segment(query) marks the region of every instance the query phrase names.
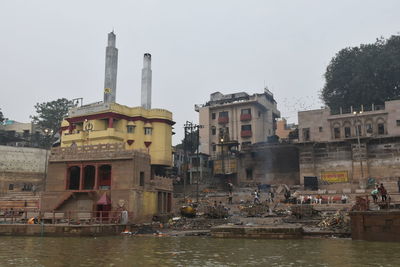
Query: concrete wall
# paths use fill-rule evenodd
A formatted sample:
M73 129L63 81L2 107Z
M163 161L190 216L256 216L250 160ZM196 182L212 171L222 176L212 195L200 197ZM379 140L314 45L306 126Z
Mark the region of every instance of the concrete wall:
M43 182L44 176L46 169L46 156L50 153L46 153L46 150L42 149L21 147L0 146L0 192L7 192L10 184L14 184L14 190L21 190L24 183L28 184L31 183L40 186Z
M355 240L382 241L400 242L400 211L368 211L366 212L350 212L352 239Z
M347 171L348 175L348 183L353 184L364 184L368 177L374 178L379 180L384 179L395 179L400 176L400 138L385 138L381 139L372 139L367 142L361 144L360 151L358 148L358 144L354 142L320 143L300 144L298 145L300 153L300 180L302 185L304 181L304 176L316 176L320 178L322 172L343 171Z

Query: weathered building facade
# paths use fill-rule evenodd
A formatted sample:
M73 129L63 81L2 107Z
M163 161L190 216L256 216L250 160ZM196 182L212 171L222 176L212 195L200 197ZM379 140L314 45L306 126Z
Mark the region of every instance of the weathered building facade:
M220 132L223 131L229 136L229 140L236 140L240 146L266 141L269 136L275 135L276 123L276 118L280 118L280 113L277 108L277 104L271 92L265 89L264 93L249 95L244 92L230 94L224 95L219 92L211 93L210 101L205 104L200 106L196 106L196 109L199 113L199 123L203 127L199 129L200 133L200 152L213 156L217 153L217 146L220 141Z
M295 185L300 183L299 176L299 155L297 146L286 144L274 144L260 143L248 146L247 146L241 150L238 165L238 184L243 185L274 184L280 184Z
M134 222L141 222L150 220L154 214L171 212L172 194L172 186L171 179L151 175L149 154L138 151L125 149L123 144L110 144L106 145L99 145L72 147L53 148L49 159L48 176L46 184L46 190L42 196L41 209L45 211L75 212L85 212L126 210L131 213Z
M0 146L0 193L5 193L12 191L32 190L32 186L38 190L42 190L47 168L47 157L48 153L43 149L22 147L4 146Z
M313 176L318 178L322 185L333 186L338 183L344 183L348 185L340 185L354 188L365 187L367 182L368 178L391 180L397 180L400 175L400 155L399 151L400 143L400 101L386 101L384 106L361 107L356 110L351 108L346 111L342 109L337 115L328 108L324 109L299 112L299 137L300 165L300 181L304 183L304 177Z

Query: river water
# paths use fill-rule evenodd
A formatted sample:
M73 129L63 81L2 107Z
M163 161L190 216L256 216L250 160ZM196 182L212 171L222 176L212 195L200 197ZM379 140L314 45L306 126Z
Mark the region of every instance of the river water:
M140 266L342 266L400 266L400 243L388 243L357 241L346 239L317 239L295 240L263 240L241 239L216 239L208 237L141 237L117 236L114 237L80 238L20 237L0 237L0 266Z

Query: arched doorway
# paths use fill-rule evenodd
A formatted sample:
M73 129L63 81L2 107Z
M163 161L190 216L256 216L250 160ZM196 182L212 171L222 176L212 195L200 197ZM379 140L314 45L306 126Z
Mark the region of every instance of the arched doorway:
M68 169L68 189L71 190L79 190L80 182L80 167L76 166L73 166Z
M86 190L90 190L94 188L95 182L95 170L96 170L95 166L91 165L88 165L84 167L84 189Z

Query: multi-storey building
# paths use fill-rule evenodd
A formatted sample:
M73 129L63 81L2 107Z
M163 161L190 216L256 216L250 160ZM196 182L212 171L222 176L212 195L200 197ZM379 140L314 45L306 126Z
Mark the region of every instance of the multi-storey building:
M174 123L172 120L172 113L166 110L160 109L145 109L141 107L129 107L114 103L107 103L101 102L71 109L68 116L62 123L62 129L61 146L63 147L117 143L124 143L127 150L141 150L150 154L151 158L151 164L154 166L172 166L172 126Z
M172 113L163 109L151 109L151 54L144 54L144 67L142 71L142 93L147 97L142 97L142 107L128 107L116 103L117 50L115 46L115 35L112 31L108 37L108 46L106 50L106 60L104 92L104 101L83 106L70 108L68 116L63 120L61 127L61 147L52 149L46 179L46 189L42 196L41 206L42 210L54 210L61 213L75 214L77 221L82 213L101 218L106 215L110 220L118 219L119 211L128 211L132 222L150 221L152 216L158 213L170 212L172 200L172 179L163 176L172 164Z
M358 136L362 138L371 137L400 136L400 100L393 101L386 101L384 105L373 105L356 108L351 107L347 109L342 109L338 112L333 112L328 108L320 109L316 110L302 111L298 113L299 129L299 142L323 142L353 139Z
M300 181L306 184L306 180L319 179L324 187L327 183L331 187L341 188L346 187L350 189L364 188L370 180L384 180L388 185L393 182L396 186L400 171L398 163L400 159L399 149L400 145L400 100L387 101L382 105L372 105L356 107L341 108L337 113L328 108L298 112L299 127L299 139Z
M214 156L217 154L217 146L220 142L220 135L228 135L229 139L237 141L240 146L266 141L268 137L275 135L276 123L276 118L280 118L280 113L277 108L277 104L271 92L266 88L263 93L250 95L244 92L234 93L225 95L219 92L216 92L210 95L210 100L205 105L197 106L195 110L199 112L199 122L202 127L200 130L200 152Z

